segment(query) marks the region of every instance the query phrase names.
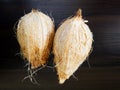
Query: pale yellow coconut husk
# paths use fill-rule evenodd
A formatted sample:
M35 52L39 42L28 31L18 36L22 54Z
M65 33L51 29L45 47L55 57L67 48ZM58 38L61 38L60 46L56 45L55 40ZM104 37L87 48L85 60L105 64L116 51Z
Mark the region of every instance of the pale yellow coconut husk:
M93 39L92 33L89 28L84 22L81 15L81 9L79 9L74 17L68 19L63 22L58 29L55 35L54 40L53 48L54 56L54 61L56 65L57 75L58 73L59 82L60 84L64 83L66 79L70 79L69 78L78 68L85 60L88 56L92 47L92 43Z
M50 17L37 10L32 10L31 12L27 14L22 17L21 18L19 21L17 28L17 39L19 43L21 52L24 58L28 60L28 61L31 65L31 68L34 69L40 67L42 65L46 64L47 60L49 56L52 45L53 40L54 36L54 24Z

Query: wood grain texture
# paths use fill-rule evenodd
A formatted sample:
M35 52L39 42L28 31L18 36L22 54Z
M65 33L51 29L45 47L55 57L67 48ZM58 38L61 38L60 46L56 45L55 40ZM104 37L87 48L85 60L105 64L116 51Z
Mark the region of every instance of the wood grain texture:
M37 81L39 82L40 86L35 85L31 83L28 79L23 82L21 80L27 75L25 71L26 70L9 70L3 71L5 70L0 70L0 88L1 90L6 89L19 90L19 89L38 90L40 89L45 90L62 90L78 90L82 89L83 90L107 90L105 89L112 90L119 90L120 88L120 71L119 73L120 68L90 68L92 69L84 68L80 68L75 74L75 76L79 79L77 80L72 77L68 80L62 85L60 85L58 84L57 75L56 77L55 72L51 72L53 71L46 72L46 69L39 71L39 72L36 77ZM49 73L49 76L47 76L48 74Z

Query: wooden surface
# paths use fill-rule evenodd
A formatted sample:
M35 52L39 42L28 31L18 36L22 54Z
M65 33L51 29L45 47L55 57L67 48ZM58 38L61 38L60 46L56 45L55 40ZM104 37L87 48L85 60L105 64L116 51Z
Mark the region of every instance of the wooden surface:
M53 70L46 69L39 71L37 75L36 76L37 81L39 81L40 86L32 84L28 79L27 79L23 81L21 80L27 75L25 70L1 70L0 73L0 90L5 89L10 89L15 90L22 89L39 90L43 89L41 90L119 90L120 88L120 68L90 68L92 69L84 68L80 68L75 74L75 76L79 79L77 80L72 77L68 80L62 85L59 85L58 82L56 74L56 72L51 71ZM47 71L45 70L49 70L49 72Z
M62 90L60 89L67 90L74 90L72 89L79 90L107 90L105 89L112 90L120 90L120 0L0 0L0 6L1 10L0 15L0 90L5 89L3 88L14 89L12 88L17 89L28 88L32 90L38 89L57 90L55 89ZM17 53L19 53L19 46L17 42L13 28L15 24L19 19L22 16L26 13L30 12L32 8L38 9L39 10L47 14L51 17L53 17L55 22L56 28L57 29L59 25L63 20L72 15L74 15L78 8L82 8L83 12L83 18L89 21L87 24L88 24L94 36L93 51L89 58L89 61L91 65L91 67L89 70L87 62L85 61L75 74L78 78L78 80L76 80L71 77L69 81L68 79L64 85L60 85L58 84L56 72L54 72L50 69L39 71L38 74L37 78L41 85L39 86L38 86L31 84L29 80L22 82L21 81L26 75L26 68L24 68L24 67L26 63ZM52 60L50 59L49 65L52 65Z

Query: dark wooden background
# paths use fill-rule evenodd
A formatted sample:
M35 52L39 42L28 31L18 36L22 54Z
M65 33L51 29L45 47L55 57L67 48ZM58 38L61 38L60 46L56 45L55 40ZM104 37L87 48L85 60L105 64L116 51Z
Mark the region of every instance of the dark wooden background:
M76 90L107 90L105 89L112 90L120 90L120 0L0 0L0 90L1 90L5 88L11 89L9 88L15 89L28 88L32 90L35 89L47 89L56 90L56 89L60 90L62 89L67 90L71 89L71 90L75 89ZM26 72L27 72L25 67L24 69L25 61L18 55L15 54L19 53L19 46L17 41L15 35L13 28L15 24L19 19L22 16L26 13L30 12L32 8L38 9L39 10L45 13L54 18L55 22L57 28L62 21L63 20L72 15L76 12L78 8L82 8L83 12L83 18L89 21L88 25L93 33L94 36L93 51L89 58L89 63L90 61L91 68L88 68L88 65L86 61L83 64L75 74L78 79L79 80L75 80L75 79L71 77L70 79L66 81L64 85L59 85L58 82L56 72L53 72L53 70L47 68L40 71L39 71L37 76L36 77L41 85L39 86L38 86L31 84L29 80L22 82L20 81L27 75ZM52 62L52 60L49 61Z

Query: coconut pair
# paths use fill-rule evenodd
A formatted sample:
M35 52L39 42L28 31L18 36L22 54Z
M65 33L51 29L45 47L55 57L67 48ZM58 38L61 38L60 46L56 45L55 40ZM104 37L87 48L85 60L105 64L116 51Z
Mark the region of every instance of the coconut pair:
M30 63L30 67L33 69L43 66L47 63L51 50L51 49L53 45L54 61L55 65L59 79L59 83L61 84L65 82L66 79L70 79L69 78L78 68L85 60L88 56L90 52L92 45L93 37L91 32L89 28L85 23L86 22L82 19L81 10L82 9L79 9L76 14L76 15L64 21L59 27L55 34L54 27L54 23L51 18L43 13L38 11L39 10L33 10L29 13L23 16L19 21L17 28L17 39L19 43L21 52L24 58Z

